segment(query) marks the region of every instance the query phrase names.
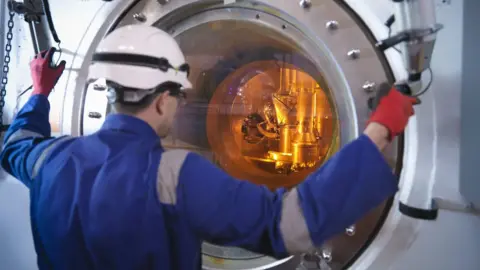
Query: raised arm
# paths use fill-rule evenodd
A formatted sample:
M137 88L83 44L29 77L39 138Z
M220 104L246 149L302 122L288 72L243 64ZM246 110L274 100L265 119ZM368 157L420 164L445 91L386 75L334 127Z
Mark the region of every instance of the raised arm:
M65 68L65 63L63 60L58 67L51 67L51 62L54 49L50 49L37 55L30 65L33 82L33 90L32 95L25 105L21 109L5 134L3 144L0 160L2 167L10 174L20 180L29 187L31 182L35 177L42 159L45 158L49 148L57 139L51 136L51 129L49 121L50 103L49 105L48 96Z
M363 135L343 148L301 184L289 191L281 190L272 193L264 187L244 181L236 180L200 156L180 150L169 151L163 154L159 171L158 194L161 203L173 205L180 217L184 218L201 239L217 244L240 247L279 258L292 254L304 253L322 245L324 241L339 233L391 196L397 191L396 177L384 159L380 151L388 144L389 140L403 130L413 112L411 100L397 93L387 94L372 116L371 122Z
M327 239L343 230L396 192L397 188L395 178L381 154L369 138L364 135L346 146L317 171L309 176L303 183L290 191L280 190L273 192L264 187L247 182L236 180L199 155L176 151L166 152L162 158L163 162L171 165L183 161L182 154L185 158L179 174L176 192L172 194L176 208L203 240L222 245L243 247L252 251L280 258L292 254L306 252L315 246L319 246ZM164 193L160 192L159 198L165 198Z

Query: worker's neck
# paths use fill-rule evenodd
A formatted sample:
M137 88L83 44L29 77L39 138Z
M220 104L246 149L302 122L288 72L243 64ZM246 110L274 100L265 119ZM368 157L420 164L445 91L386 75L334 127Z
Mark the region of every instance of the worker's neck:
M152 117L152 115L146 113L142 113L142 112L132 116L136 117L145 122L158 134L159 127L161 126L161 121L158 120L158 117Z

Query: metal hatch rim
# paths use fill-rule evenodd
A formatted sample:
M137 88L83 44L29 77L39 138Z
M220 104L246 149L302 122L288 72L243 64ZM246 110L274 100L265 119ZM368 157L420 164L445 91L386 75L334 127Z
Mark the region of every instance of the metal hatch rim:
M107 33L117 26L120 21L130 13L134 9L139 6L137 1L124 1L116 7L123 6L123 8L115 8L116 12L119 10L123 12L123 14L117 14L113 16L109 16L110 19L105 20L102 22L106 22L101 26L103 30L99 32L94 41L93 44L90 44L90 56L92 52L92 48L96 48L95 41L98 45L98 43L103 37ZM361 86L357 84L355 87L356 91L361 90ZM84 66L89 64L89 61L85 61L82 67L85 72ZM183 2L184 5L187 2L193 2L191 1L180 1L180 0L175 3ZM268 2L272 3L274 1L261 1L264 2ZM176 1L171 1L170 4L175 2ZM82 88L81 91L76 92L84 92ZM111 23L113 19L115 22ZM89 56L88 52L86 56ZM349 88L349 89L351 93L351 89ZM106 30L104 29L109 28ZM88 67L87 70L88 73ZM65 120L62 121L65 122ZM197 1L192 1L195 2ZM283 3L278 3L281 4ZM344 60L346 59L341 59Z
M180 11L185 11L185 9L180 9L185 7L187 5L181 6L180 6L181 8L177 7L171 8L169 9L177 12L167 12L163 17L162 15L159 19L157 15L157 19L151 18L150 24L157 24L158 20L162 20L165 15L170 23L170 24L175 25L179 22L170 22L170 20L176 21L172 18L172 13L177 13L177 15ZM195 12L190 12L190 14L186 15L182 14L184 18L185 17L191 16L195 14ZM256 2L255 7L259 8L259 2ZM229 6L227 7L221 7L224 8L233 8L233 6ZM277 14L275 15L281 19L284 19ZM253 9L251 10L255 10L258 12L263 10L261 10ZM204 9L200 12L205 12L208 11ZM284 20L287 22L285 23L290 23L291 21ZM209 9L214 9L211 5ZM346 92L348 93L352 92L347 90ZM171 5L169 4L174 2L173 1L168 4L166 5ZM345 139L341 141L345 143ZM209 1L210 4L214 1ZM359 127L360 130L364 127ZM372 44L369 42L370 47ZM246 7L244 6L240 6L244 8ZM326 50L322 50L320 51L324 51ZM199 2L195 3L198 4L198 3ZM345 128L342 129L345 130ZM179 3L181 2L176 2ZM263 11L266 13L264 10ZM199 12L198 10L197 13Z

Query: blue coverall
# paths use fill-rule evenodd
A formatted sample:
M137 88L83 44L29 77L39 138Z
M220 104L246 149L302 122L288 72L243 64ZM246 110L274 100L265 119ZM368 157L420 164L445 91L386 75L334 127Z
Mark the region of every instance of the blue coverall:
M109 115L99 131L89 136L79 137L64 136L57 138L51 137L48 98L42 95L33 95L23 107L5 135L1 164L5 170L20 180L30 189L32 230L40 269L147 269L182 270L201 269L201 241L207 241L220 245L237 246L279 258L306 251L345 229L397 191L396 178L379 151L368 137L361 136L346 146L296 188L271 192L267 188L233 178L199 155L182 150L164 151L159 138L151 127L141 120L130 116L117 114Z

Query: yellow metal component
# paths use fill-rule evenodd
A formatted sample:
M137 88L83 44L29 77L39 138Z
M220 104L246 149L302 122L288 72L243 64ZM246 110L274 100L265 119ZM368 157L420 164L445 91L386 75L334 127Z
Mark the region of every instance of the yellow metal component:
M280 186L289 186L304 179L307 174L327 159L329 154L336 152L332 147L336 141L336 118L332 107L326 94L313 77L304 71L288 63L276 61L262 61L249 64L236 71L240 74L249 70L257 70L256 74L237 86L239 92L235 95L229 94L230 88L219 88L208 106L220 106L228 99L230 112L226 114L209 111L207 118L207 131L210 135L209 140L220 166L236 177L240 178L251 173L256 173L254 178L248 177L251 181L267 185L273 188ZM231 88L231 82L228 78L221 84ZM289 181L283 184L279 182L285 180Z
M323 118L321 114L324 110L320 110L322 104L317 105L317 93L322 91L314 80L310 80L305 76L303 72L290 68L282 68L280 72L281 88L273 96L273 104L275 109L279 134L279 150L282 156L289 157L289 160L283 160L282 165L288 164L291 170L296 170L313 167L321 159L320 152L321 145L319 141L322 122L316 120ZM274 155L272 158L276 160Z

